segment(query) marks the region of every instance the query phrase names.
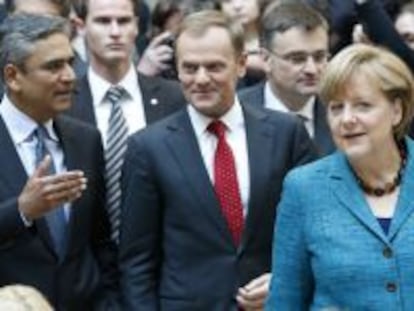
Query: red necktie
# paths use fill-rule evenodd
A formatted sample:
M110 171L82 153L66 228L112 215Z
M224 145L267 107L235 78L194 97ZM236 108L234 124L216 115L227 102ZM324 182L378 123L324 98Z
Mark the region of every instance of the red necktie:
M220 121L213 121L208 126L207 130L215 135L218 140L214 160L214 185L215 191L221 206L222 212L226 220L233 239L236 246L240 243L244 220L243 217L242 205L234 159L232 151L225 138L226 126Z

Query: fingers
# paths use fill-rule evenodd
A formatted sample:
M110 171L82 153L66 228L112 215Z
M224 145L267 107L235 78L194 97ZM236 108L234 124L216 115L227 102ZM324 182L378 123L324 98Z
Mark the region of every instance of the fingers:
M87 181L82 172L78 171L72 171L60 174L48 176L44 177L40 182L42 183L42 195L47 202L52 205L58 205L66 202L70 202L79 198L82 193L86 188Z
M156 47L162 44L169 38L172 36L172 33L168 32L164 32L157 36L152 39L148 47Z
M243 287L239 288L239 290L236 298L240 306L242 306L246 311L255 310L263 310L265 302L269 289L271 274L266 273L255 279L254 279Z

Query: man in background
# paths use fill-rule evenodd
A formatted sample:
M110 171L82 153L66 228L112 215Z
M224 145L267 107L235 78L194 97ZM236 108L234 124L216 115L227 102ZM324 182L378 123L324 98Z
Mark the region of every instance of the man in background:
M324 18L316 11L308 5L300 3L284 3L269 6L265 12L262 21L261 34L264 48L263 52L266 64L267 81L251 88L241 91L240 100L256 106L298 115L303 121L309 134L313 139L320 155L330 154L335 148L326 120L324 105L317 99L318 83L329 58L328 33L328 25Z
M147 77L137 73L135 66L132 60L135 47L135 40L138 33L136 0L85 0L79 16L84 18L83 30L85 37L88 54L89 66L87 73L78 83L73 105L69 112L70 115L97 127L101 133L105 149L106 161L106 177L108 193L107 204L113 230L113 239L118 241L119 219L120 212L119 207L121 196L120 182L121 168L126 147L127 136L170 114L185 105L185 101L178 83L157 78Z

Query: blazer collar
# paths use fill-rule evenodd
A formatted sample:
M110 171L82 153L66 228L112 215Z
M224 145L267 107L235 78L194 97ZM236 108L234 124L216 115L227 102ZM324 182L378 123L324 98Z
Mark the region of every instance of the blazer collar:
M414 143L410 138L405 139L407 145L408 155L406 167L402 178L399 195L395 211L389 231L388 236L385 235L377 220L371 211L360 187L344 154L339 151L332 155L332 161L330 167L330 178L332 182L330 184L332 191L343 206L344 206L371 231L387 244L393 240L400 229L409 216L414 212L414 200L412 194L414 187Z
M219 203L216 197L199 149L197 140L187 111L184 109L166 125L171 134L166 137L165 141L179 165L188 182L187 186L196 197L205 214L221 233L226 240L233 245L230 234L224 219L220 211ZM266 187L269 179L270 170L269 170L272 152L272 132L274 129L270 128L266 122L262 122L268 117L267 112L242 105L243 114L245 119L248 150L249 157L250 183L250 194L245 229L243 233L241 244L238 250L239 253L243 250L249 239L253 236L255 231L260 224L260 217L262 210L269 207L262 205L263 199L261 195Z

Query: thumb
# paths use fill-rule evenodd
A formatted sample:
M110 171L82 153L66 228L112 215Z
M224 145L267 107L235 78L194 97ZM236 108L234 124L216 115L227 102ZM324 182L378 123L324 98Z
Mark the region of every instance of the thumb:
M271 275L270 273L265 273L249 282L248 284L243 287L247 290L249 290L248 291L258 287L264 285L269 282Z
M51 163L51 159L52 160L50 155L46 155L44 159L40 162L36 168L34 174L33 172L33 177L37 178L40 177L44 176L48 174Z

